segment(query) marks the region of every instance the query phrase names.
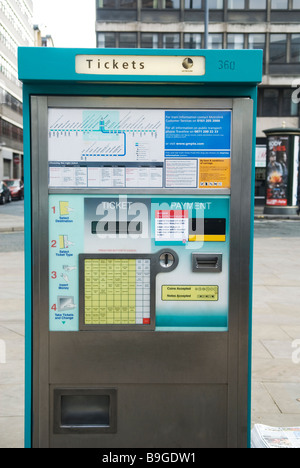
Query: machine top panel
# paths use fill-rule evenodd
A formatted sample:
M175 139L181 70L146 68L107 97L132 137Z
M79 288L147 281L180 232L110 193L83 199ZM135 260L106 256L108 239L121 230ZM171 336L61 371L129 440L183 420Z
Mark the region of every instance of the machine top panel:
M262 50L211 50L123 49L98 49L78 49L36 48L19 48L19 78L23 83L68 82L88 83L111 82L160 82L203 83L244 84L248 83L257 84L262 80Z

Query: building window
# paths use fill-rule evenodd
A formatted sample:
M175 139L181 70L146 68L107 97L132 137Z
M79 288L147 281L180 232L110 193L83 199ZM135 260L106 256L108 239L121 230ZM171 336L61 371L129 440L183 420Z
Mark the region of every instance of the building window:
M9 107L14 111L22 115L23 107L22 102L17 99L9 93L0 87L0 105L2 104L8 107Z
M285 116L297 116L298 114L298 104L292 101L292 94L294 91L294 89L283 89L282 92L282 115Z
M142 0L142 8L145 9L180 9L180 0Z
M202 7L202 0L185 0L184 6L185 4L185 9L201 9Z
M214 9L223 9L223 0L208 0L209 2L209 9L213 10Z
M180 0L161 0L163 5L162 8L171 9L180 9Z
M266 44L266 38L264 34L249 34L248 37L248 45L249 49L264 49Z
M178 34L167 33L162 35L162 47L166 49L171 49L180 48L180 35Z
M109 9L115 9L117 6L117 1L115 0L100 0L98 4L99 9L100 8Z
M10 178L11 176L11 160L7 159L3 159L3 177L6 178Z
M285 34L270 34L270 62L271 64L286 63L286 55L287 35Z
M278 10L278 9L283 10L288 10L288 0L271 0L271 9Z
M263 95L262 106L262 116L278 116L279 110L279 90L277 89L264 89Z
M209 34L208 41L208 48L211 49L222 49L223 47L223 34Z
M228 9L236 9L240 10L245 9L245 0L228 0Z
M97 6L98 8L109 9L121 9L119 8L126 9L136 9L137 7L137 0L97 0Z
M142 9L150 9L157 8L158 2L157 0L142 0Z
M292 9L300 9L300 0L292 0Z
M190 34L184 34L184 48L189 49L201 49L201 34L197 33L192 33Z
M255 34L249 34L248 37L248 48L251 49L263 49L264 51L265 45L265 35L263 34L257 34L253 33Z
M267 6L266 5L266 0L249 0L249 9L260 10L265 10Z
M137 33L97 33L97 46L100 48L137 48Z
M23 142L23 129L14 125L11 123L7 121L0 118L0 136L6 137L14 140L19 142Z
M264 34L259 34L253 33L255 34L249 34L248 37L248 48L252 50L255 49L263 50L263 61L265 64L265 45L266 39Z
M136 9L137 7L137 1L135 0L119 0L119 7L123 9Z
M137 46L137 34L135 33L119 33L119 47L122 48L136 48Z
M3 55L0 54L0 72L13 82L18 86L21 87L21 84L18 79L18 74L17 69L10 64Z
M244 34L228 34L227 37L227 49L243 49L244 47Z
M151 48L155 49L159 47L158 42L158 34L156 33L142 33L141 36L141 47L144 48Z
M115 48L116 46L116 37L115 33L98 33L97 36L97 47L100 48Z
M300 61L300 34L291 34L290 54L290 61L293 63L299 63Z
M299 108L298 104L293 102L292 95L294 88L267 88L259 87L258 92L258 116L269 117L284 117L299 116Z

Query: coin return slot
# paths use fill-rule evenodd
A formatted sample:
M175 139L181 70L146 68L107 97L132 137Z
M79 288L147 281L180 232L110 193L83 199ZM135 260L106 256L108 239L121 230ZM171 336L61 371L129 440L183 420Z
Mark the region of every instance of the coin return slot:
M222 255L220 254L192 254L192 266L193 272L211 273L215 273L223 271L222 270Z

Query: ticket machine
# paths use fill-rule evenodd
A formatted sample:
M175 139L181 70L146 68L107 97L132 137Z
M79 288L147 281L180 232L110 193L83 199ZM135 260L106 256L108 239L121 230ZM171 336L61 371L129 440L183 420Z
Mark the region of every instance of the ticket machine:
M262 74L262 51L128 50L20 48L19 53L19 76L24 88L26 320L25 438L27 447L42 448L81 447L85 448L246 447L249 441L250 415L252 223L253 213L253 141L255 137L256 90Z

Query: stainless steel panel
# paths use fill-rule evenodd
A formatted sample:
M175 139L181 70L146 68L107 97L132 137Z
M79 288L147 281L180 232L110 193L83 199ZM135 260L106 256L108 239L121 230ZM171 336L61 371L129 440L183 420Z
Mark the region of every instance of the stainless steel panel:
M66 333L52 332L50 336L49 377L51 383L57 384L67 382L72 385L90 383L94 385L100 384L133 383L223 383L227 383L227 354L228 338L227 333L202 333L138 332L83 332Z
M228 377L229 383L229 412L231 416L228 420L229 427L228 434L228 447L247 446L247 420L248 364L248 350L249 342L248 338L249 326L249 286L251 223L250 210L253 199L251 195L252 186L251 182L252 162L253 101L249 99L236 99L234 102L233 113L232 171L231 188L230 233L230 288L229 311L229 351L228 359L229 373Z
M31 155L32 199L32 261L33 269L32 273L33 299L32 321L33 327L33 399L33 421L34 425L33 440L33 446L47 447L49 437L48 408L49 403L48 388L48 330L49 326L48 301L48 195L47 182L48 178L47 145L48 134L47 129L47 97L31 97Z
M31 97L32 127L32 176L33 310L33 447L128 447L137 446L162 447L166 446L203 447L215 446L245 447L247 431L248 339L249 312L248 307L249 287L251 176L252 101L248 99L112 98L91 98ZM203 332L196 333L130 332L100 332L49 333L48 274L48 199L47 110L49 106L84 107L88 106L127 107L129 100L134 107L205 108L233 109L231 210L230 217L230 286L229 331L217 333ZM118 395L118 432L101 437L69 434L53 435L53 388L75 388L116 387ZM107 193L99 189L96 193Z
M74 189L49 189L49 194L87 194L91 195L95 194L99 195L99 193L104 194L113 194L118 193L118 195L127 194L136 194L145 195L145 189L126 189L122 188L108 189L103 188L99 189L93 189L89 188L81 189ZM230 189L219 189L215 190L211 189L201 189L201 193L199 189L179 189L147 189L147 194L154 195L195 195L199 196L204 195L230 195Z
M135 383L131 385L118 385L117 394L118 418L118 428L116 434L51 434L50 441L50 447L61 448L165 448L226 448L227 422L227 413L226 409L227 395L227 385L147 385Z
M149 97L145 98L137 97L88 97L77 96L75 100L74 97L62 96L50 96L48 99L48 107L67 108L117 108L129 108L170 109L232 109L233 104L233 100L229 98L223 98L221 101L220 98L212 98L208 99L204 98L190 97L186 98L180 97Z

